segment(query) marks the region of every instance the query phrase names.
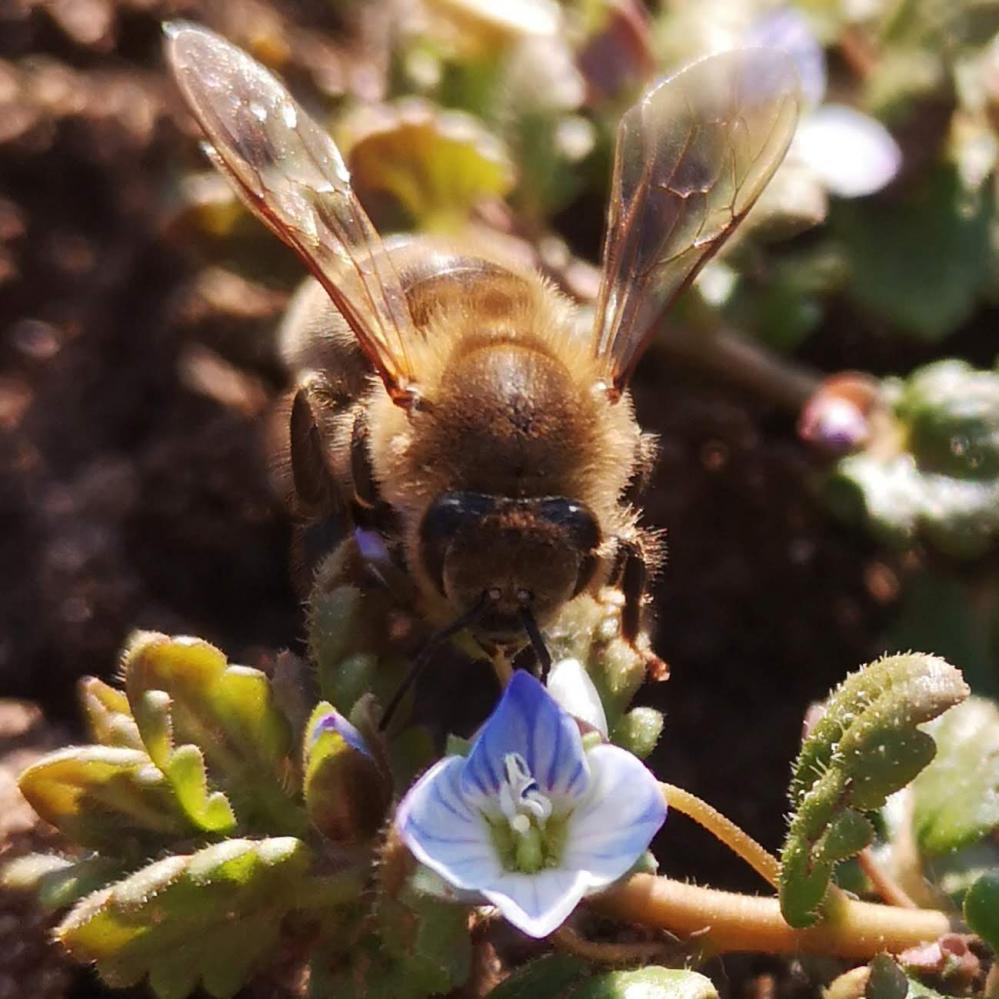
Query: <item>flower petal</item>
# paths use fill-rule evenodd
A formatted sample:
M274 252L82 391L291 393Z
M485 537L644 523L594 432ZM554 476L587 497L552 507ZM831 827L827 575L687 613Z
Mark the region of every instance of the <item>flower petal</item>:
M504 771L504 757L509 753L521 754L542 792L575 798L584 794L589 784L589 772L577 723L557 703L536 678L520 669L514 675L507 687L498 706L482 728L466 761L461 783L465 796L493 796L498 794Z
M895 177L901 164L902 154L896 142L880 122L850 107L831 104L822 107L802 120L792 144L792 152L819 176L830 192L844 198L860 197L878 191Z
M792 57L798 75L806 105L814 107L820 104L826 92L827 80L826 60L823 48L805 17L797 10L787 7L779 7L754 20L742 42L748 47L779 49Z
M588 753L591 769L591 790L586 800L571 817L567 834L566 849L561 859L562 867L587 873L587 890L603 887L623 876L639 858L665 820L667 808L660 787L652 774L635 756L616 746L601 744Z
M593 727L606 738L608 734L608 725L605 711L597 689L588 673L577 659L569 658L555 663L549 671L546 686L549 692L562 708L578 719Z
M547 869L534 874L505 872L491 884L482 890L483 895L498 908L506 919L525 933L536 938L544 937L555 930L567 919L584 895L587 884L586 872L560 869Z
M396 814L396 828L409 849L417 859L458 889L475 890L502 874L502 867L486 821L469 803L462 792L460 778L466 761L460 757L447 757L436 764L419 779L402 800Z
M317 719L310 734L310 745L314 745L323 732L331 731L336 733L351 747L369 757L372 755L363 737L356 727L336 710L326 712Z

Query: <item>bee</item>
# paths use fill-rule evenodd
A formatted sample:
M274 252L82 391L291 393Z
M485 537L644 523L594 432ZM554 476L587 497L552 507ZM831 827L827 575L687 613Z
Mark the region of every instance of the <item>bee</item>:
M542 631L572 599L611 583L623 592L622 633L632 643L640 632L648 571L659 555L658 534L640 524L640 493L655 456L656 441L637 424L628 384L664 313L745 217L779 165L793 135L800 101L797 78L788 58L777 52L744 48L706 57L651 88L622 119L618 130L600 288L592 328L582 333L572 303L536 272L483 246L450 245L426 236L384 244L355 195L343 157L326 131L310 118L272 74L218 35L191 23L167 26L167 57L184 98L207 136L210 156L254 214L300 255L313 276L292 302L283 330L284 353L297 377L288 430L289 461L298 511L316 522L342 514L411 579L423 615L445 635L466 628L490 648L532 647L546 661Z

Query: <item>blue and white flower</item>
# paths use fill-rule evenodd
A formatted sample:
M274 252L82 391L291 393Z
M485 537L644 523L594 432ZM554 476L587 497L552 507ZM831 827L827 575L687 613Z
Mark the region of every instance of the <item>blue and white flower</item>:
M634 866L665 819L666 804L656 779L636 757L616 746L602 743L585 750L578 724L532 675L517 671L494 712L481 729L467 757L446 757L431 768L408 792L399 807L395 825L414 856L462 894L470 894L496 906L509 921L533 937L544 937L562 924L583 897L616 882Z
M758 18L751 26L742 41L746 46L784 50L793 59L801 84L805 108L788 156L806 165L830 193L845 198L865 196L880 190L896 176L903 156L896 142L880 122L852 107L834 103L823 104L827 86L826 54L804 16L792 7L779 7Z

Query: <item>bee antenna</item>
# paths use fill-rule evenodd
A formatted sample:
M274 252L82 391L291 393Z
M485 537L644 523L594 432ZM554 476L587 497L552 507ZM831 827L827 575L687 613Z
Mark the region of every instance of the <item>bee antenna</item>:
M541 668L542 678L546 678L552 664L551 656L547 648L535 617L528 606L521 606L520 611L521 620L529 638L536 657Z
M379 731L384 732L390 723L403 698L430 662L434 651L445 641L468 626L481 614L488 596L484 593L479 601L469 610L435 633L431 635L414 660L408 673L391 698L379 722Z

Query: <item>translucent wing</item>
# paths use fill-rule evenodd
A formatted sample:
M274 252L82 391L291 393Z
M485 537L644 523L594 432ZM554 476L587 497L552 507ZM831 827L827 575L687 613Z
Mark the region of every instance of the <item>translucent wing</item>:
M373 226L351 189L349 173L332 139L301 108L277 79L249 56L214 33L197 25L177 21L167 26L166 55L184 97L210 141L215 164L228 177L249 208L300 255L346 319L395 400L403 404L413 396L416 380L406 343L416 336L399 277Z
M601 284L593 339L596 356L604 362L604 379L613 396L619 395L655 330L658 319L746 215L776 170L791 141L798 115L799 86L791 60L779 51L746 48L710 56L689 66L651 89L621 120L618 133Z

